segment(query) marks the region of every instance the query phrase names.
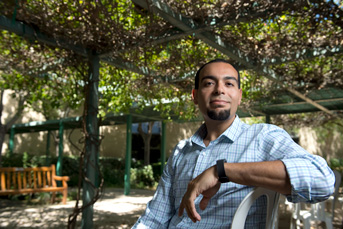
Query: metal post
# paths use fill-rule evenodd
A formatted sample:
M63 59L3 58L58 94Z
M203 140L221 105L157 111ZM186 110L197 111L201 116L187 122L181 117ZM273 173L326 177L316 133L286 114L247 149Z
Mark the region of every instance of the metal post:
M162 126L161 141L161 174L163 174L163 171L166 159L166 124L163 120L162 122Z
M130 180L131 164L132 138L132 116L131 114L127 116L127 128L126 147L125 166L124 186L124 193L125 195L129 195L130 193Z
M50 141L51 131L49 130L47 134L47 138L46 151L46 166L49 166L50 164L50 155L51 157L50 152Z
M98 102L99 94L98 96L99 73L99 57L96 55L89 55L89 81L88 83L89 89L87 97L85 106L87 106L86 127L87 131L85 152L84 163L84 173L87 178L83 180L83 206L89 205L82 210L82 217L81 228L93 228L93 203L96 192L96 183L98 172L98 158L97 160L98 152L98 137L99 133L98 122Z
M59 147L58 158L56 168L56 175L61 176L62 176L63 157L63 139L64 125L62 121L63 120L60 120L59 125ZM59 181L58 184L61 184Z
M100 154L99 150L100 144L100 127L98 124L97 134L98 132L97 137L97 147L98 145L96 156L96 165L98 166L100 162L99 157L100 159ZM98 170L96 170L95 173L95 183L97 188L101 187L100 186L100 178L99 174L100 175Z
M11 156L13 155L14 143L15 129L15 125L12 125L10 132L9 147L9 155Z
M271 120L270 115L266 115L266 119L265 117L266 121L266 123L270 124L271 122Z

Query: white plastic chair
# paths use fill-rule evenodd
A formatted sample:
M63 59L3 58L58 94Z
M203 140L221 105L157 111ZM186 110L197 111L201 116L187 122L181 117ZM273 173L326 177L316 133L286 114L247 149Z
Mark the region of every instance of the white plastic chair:
M238 207L234 215L232 222L231 228L234 229L243 229L245 224L246 218L251 207L255 200L261 196L265 195L267 198L267 210L266 225L266 229L270 229L274 227L273 226L277 225L277 217L279 198L280 194L274 191L259 187L257 187L246 196Z
M311 204L311 209L309 210L301 210L300 203L296 203L294 209L294 211L292 215L291 225L291 229L295 228L300 228L300 221L302 221L304 228L305 229L310 229L311 225L311 221L320 221L325 222L326 226L327 229L332 229L333 227L332 222L334 217L335 203L337 201L339 192L339 188L341 181L341 174L337 171L333 171L335 175L335 189L333 197L333 201L331 211L331 213L327 212L326 211L326 205L327 201L319 202L320 203Z
M335 189L334 193L331 207L332 217L332 222L334 219L335 209L335 205L337 201L341 201L339 199L339 189L342 179L341 173L338 171L335 170L333 171L335 175ZM328 199L331 200L331 198Z
M296 228L299 229L300 227L301 222L303 222L304 228L305 229L310 229L310 222L312 215L310 211L306 210L301 210L301 203L294 203L293 206L293 210L291 222L290 227L292 229Z

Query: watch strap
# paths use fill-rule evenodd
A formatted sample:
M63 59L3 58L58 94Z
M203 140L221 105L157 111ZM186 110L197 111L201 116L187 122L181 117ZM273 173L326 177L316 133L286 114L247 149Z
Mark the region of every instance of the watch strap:
M228 162L224 159L220 159L222 160L217 160L217 169L218 179L220 183L226 183L230 181L228 177L226 175L224 167L224 163Z

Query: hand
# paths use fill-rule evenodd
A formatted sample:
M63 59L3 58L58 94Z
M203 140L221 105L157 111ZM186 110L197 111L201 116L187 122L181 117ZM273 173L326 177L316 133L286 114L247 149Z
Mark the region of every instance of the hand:
M212 166L206 170L189 183L185 194L183 197L179 210L179 216L182 216L185 208L188 216L194 223L201 220L201 216L197 213L194 202L197 197L202 193L203 197L199 205L201 210L204 210L207 206L211 198L217 193L219 189L221 184L218 180L216 166Z

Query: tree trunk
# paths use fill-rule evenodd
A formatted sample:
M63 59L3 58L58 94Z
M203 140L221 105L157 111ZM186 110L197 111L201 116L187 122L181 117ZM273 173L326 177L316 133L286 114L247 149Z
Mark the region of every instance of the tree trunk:
M51 131L51 134L53 138L53 141L55 149L55 156L58 157L59 153L59 140L58 133L57 133L53 131Z
M149 165L150 163L150 151L151 133L150 135L146 135L145 137L144 144L144 165Z
M0 167L2 167L2 151L3 143L5 138L6 130L6 125L3 125L1 120L2 118L3 104L3 100L4 90L1 90L0 93Z
M142 128L142 123L139 123L138 127L138 131L142 137L144 142L144 165L149 165L150 163L150 145L152 134L152 128L154 124L154 122L149 122L148 124L148 128L147 133L144 132Z
M6 128L6 127L0 124L0 167L2 167L2 149L5 137L6 131L5 132Z

